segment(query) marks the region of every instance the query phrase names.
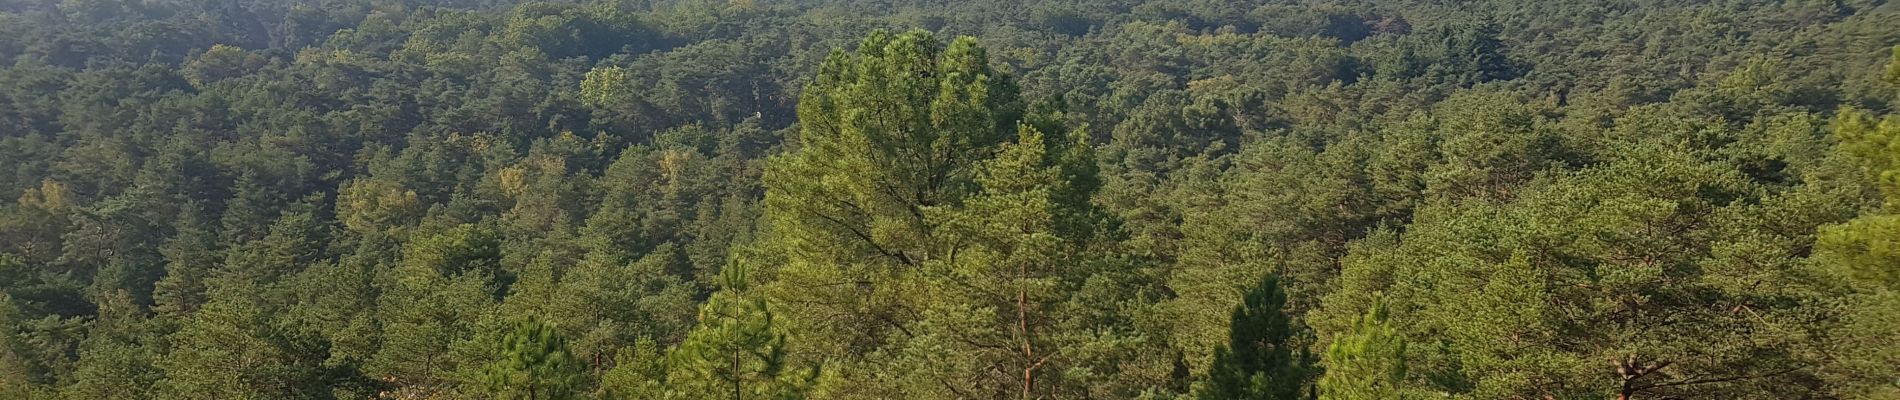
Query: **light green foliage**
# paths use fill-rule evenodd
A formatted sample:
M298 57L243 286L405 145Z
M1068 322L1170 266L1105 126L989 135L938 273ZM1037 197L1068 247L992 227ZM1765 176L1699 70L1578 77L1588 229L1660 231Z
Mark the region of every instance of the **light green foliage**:
M627 106L626 104L632 101L631 93L634 89L629 87L632 77L629 71L620 67L601 67L589 71L581 83L580 98L586 105L599 109L613 109Z
M1900 215L1893 214L1900 209L1900 162L1900 127L1900 117L1889 116L1877 119L1864 111L1848 109L1837 114L1832 128L1844 151L1861 160L1867 174L1875 178L1883 198L1884 209L1841 225L1823 228L1817 246L1826 267L1856 283L1900 291L1900 268L1895 267L1900 260L1900 243L1894 233L1900 232Z
M364 179L355 181L343 188L337 199L338 218L347 229L365 233L401 227L421 213L420 205L417 193L386 180Z
M1889 366L1900 364L1900 345L1893 340L1894 332L1900 329L1900 280L1900 222L1900 174L1900 148L1896 148L1896 138L1900 138L1900 117L1890 115L1878 119L1863 111L1847 109L1837 115L1833 128L1843 150L1860 161L1865 173L1875 178L1884 205L1882 209L1869 211L1845 223L1822 228L1818 235L1815 258L1818 267L1832 276L1841 278L1853 289L1844 302L1844 321L1832 349L1838 357L1825 368L1838 384L1835 393L1848 398L1880 398L1900 395L1900 373ZM1888 66L1888 79L1900 82L1900 47L1895 47L1895 58Z
M1417 393L1408 389L1409 378L1405 360L1407 343L1399 331L1389 319L1387 308L1381 303L1375 303L1374 307L1352 326L1352 330L1333 340L1322 357L1323 373L1316 385L1318 398L1328 400L1363 400L1420 398Z
M181 67L183 75L195 86L205 87L222 80L241 76L260 68L267 62L265 58L247 52L241 48L224 44L213 45L213 46L189 60Z
M1887 290L1900 290L1900 268L1895 267L1900 260L1900 227L1900 215L1883 214L1865 216L1841 225L1824 228L1816 245L1828 267L1857 283L1874 286L1883 287Z
M616 261L603 255L591 255L565 273L546 312L574 325L578 332L573 346L577 355L596 362L611 359L616 351L641 339L677 340L690 328L695 307L693 287L671 275L679 254L673 246L662 246L639 260Z
M1427 194L1440 196L1508 199L1513 195L1512 190L1531 179L1535 173L1562 161L1561 139L1542 126L1538 108L1506 94L1480 92L1451 97L1436 106L1437 128L1440 138L1435 150L1444 161L1425 170Z
M787 337L764 300L747 292L745 268L736 265L724 273L725 288L717 292L700 309L699 324L678 344L661 356L648 347L631 347L629 352L622 353L619 366L606 377L603 387L610 396L617 398L684 399L726 399L793 400L806 398L819 372L817 368L797 365L787 355Z
M454 346L474 339L478 324L489 316L494 306L497 245L491 228L473 225L461 225L416 241L405 248L400 262L377 278L377 283L387 291L378 298L382 344L365 365L366 372L381 379L395 379L400 384L431 393L446 390L456 378L454 374L479 362L451 352Z
M216 238L196 212L191 212L177 224L178 233L159 247L159 251L165 258L165 276L155 283L154 294L155 311L168 317L179 317L195 310L205 302L205 282L217 262L215 248Z
M834 54L800 104L801 150L776 160L767 175L766 218L774 223L767 249L784 251L785 263L766 290L777 304L795 305L787 318L808 358L845 356L853 362L831 364L818 389L821 396L855 398L1050 397L1119 390L1106 374L1119 368L1085 368L1080 360L1130 358L1115 347L1141 340L1125 320L1089 320L1085 308L1115 316L1117 304L1070 304L1071 297L1105 259L1089 253L1112 226L1091 200L1099 181L1085 133L1068 130L1058 110L1041 111L1019 122L1025 111L1007 76L991 73L983 49L963 38L944 48L927 34L909 33L893 37L875 33L854 55Z
M1364 143L1339 143L1320 153L1292 139L1258 141L1231 158L1234 165L1219 179L1208 200L1221 205L1218 209L1184 216L1182 248L1168 284L1178 295L1166 304L1177 344L1197 373L1205 371L1214 346L1225 342L1232 310L1250 288L1237 282L1252 282L1275 273L1288 294L1288 312L1295 316L1295 327L1300 325L1298 317L1311 309L1336 272L1333 259L1344 253L1344 245L1379 221L1376 199L1372 194L1362 165L1368 157ZM1303 190L1284 190L1296 186Z
M775 328L773 315L760 298L745 299L721 292L701 309L701 326L688 334L686 339L668 354L667 391L669 398L796 399L802 399L817 370L788 365L784 334Z
M1900 292L1888 290L1856 295L1846 302L1847 313L1839 329L1833 333L1834 341L1831 349L1838 357L1823 366L1823 373L1832 383L1833 393L1843 398L1858 399L1882 399L1900 395L1900 373L1891 367L1900 361L1900 346L1893 342L1893 333L1900 328Z
M1392 302L1393 318L1406 321L1405 341L1437 345L1414 347L1410 369L1434 384L1430 389L1483 398L1518 396L1617 396L1621 390L1661 393L1809 393L1807 388L1785 383L1802 375L1794 366L1818 361L1807 338L1814 316L1797 304L1818 294L1802 284L1801 273L1770 233L1758 231L1754 221L1729 219L1739 206L1731 200L1757 189L1737 172L1668 146L1630 145L1604 165L1559 175L1516 191L1515 201L1443 202L1423 207L1401 237L1364 242L1347 259L1342 287L1326 300L1331 313L1308 319L1323 329L1344 331L1357 316L1336 311L1369 308L1371 293L1384 292ZM1716 230L1758 233L1713 238L1700 232ZM1610 374L1619 367L1603 360L1618 360L1629 375ZM1697 376L1724 376L1732 379L1701 382ZM1771 288L1738 282L1780 282ZM1734 304L1715 309L1708 304Z
M1896 46L1892 51L1893 55L1892 59L1887 63L1884 76L1886 81L1900 86L1900 46Z
M1843 150L1863 160L1869 173L1877 178L1882 191L1887 194L1887 208L1900 207L1900 171L1900 146L1900 118L1890 116L1876 117L1862 110L1845 109L1836 116L1832 129L1835 135L1841 142Z

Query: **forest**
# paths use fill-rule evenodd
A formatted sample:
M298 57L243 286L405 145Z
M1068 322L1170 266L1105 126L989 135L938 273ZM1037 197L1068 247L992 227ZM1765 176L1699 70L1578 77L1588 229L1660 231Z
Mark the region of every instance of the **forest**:
M1883 0L1571 0L0 0L0 399L494 399L498 400L745 399L1357 399L1900 399L1900 5Z

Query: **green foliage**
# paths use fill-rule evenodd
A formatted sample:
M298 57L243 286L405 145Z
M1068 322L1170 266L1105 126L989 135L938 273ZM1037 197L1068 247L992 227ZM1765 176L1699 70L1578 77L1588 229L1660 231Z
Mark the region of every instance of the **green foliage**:
M1407 343L1390 321L1387 308L1381 303L1375 303L1374 307L1355 323L1351 331L1333 340L1322 357L1324 372L1316 384L1319 399L1338 400L1403 399L1421 397L1407 388L1409 380L1405 359Z
M311 338L286 326L260 297L264 293L258 286L234 279L215 281L210 292L213 300L192 315L177 332L171 335L172 348L159 365L165 378L157 384L158 398L177 399L279 399L322 398L336 382L327 382L317 358L310 350Z
M10 296L0 296L0 322L0 326L12 327L5 338L4 347L0 347L0 371L5 373L5 379L0 381L0 392L12 398L28 399L53 398L49 385L34 381L37 371L29 358L34 350L32 342L24 341L19 328L24 327L21 313Z
M144 399L157 397L154 388L164 375L156 365L162 354L154 322L139 309L124 292L120 292L103 302L100 317L89 330L90 335L79 350L96 356L82 360L73 371L74 383L61 389L65 398L118 399Z
M0 398L473 398L562 395L609 398L1052 399L1227 397L1426 398L1895 398L1900 232L1899 96L1900 11L1879 1L1715 2L1120 1L598 0L0 1ZM509 321L531 314L538 326L521 335Z
M1860 161L1864 172L1875 178L1884 208L1866 212L1842 224L1822 228L1818 235L1814 259L1824 272L1843 279L1853 290L1847 292L1842 327L1834 333L1833 351L1836 356L1824 369L1840 384L1834 393L1849 398L1878 398L1900 394L1900 375L1885 366L1900 362L1900 346L1887 339L1900 327L1900 320L1893 317L1900 308L1900 268L1895 268L1900 246L1893 239L1900 228L1900 215L1896 215L1896 202L1900 202L1900 186L1896 186L1896 156L1900 150L1893 147L1894 139L1900 136L1900 117L1886 116L1876 125L1866 112L1849 109L1836 115L1834 130L1843 150ZM1888 79L1900 81L1900 58L1888 65ZM1896 58L1900 56L1900 47L1896 47Z
M497 357L482 368L478 379L487 394L497 399L556 400L577 398L587 383L584 367L568 350L567 341L555 328L536 319L513 322L511 328L494 343L492 350Z
M398 378L399 384L416 386L420 390L430 392L447 390L459 371L474 368L481 360L455 348L476 339L479 326L492 312L496 294L498 244L491 229L473 225L461 225L449 230L412 243L405 249L401 262L377 278L378 285L386 290L378 299L382 343L364 368L374 376Z
M1346 259L1344 284L1326 300L1328 307L1368 307L1368 293L1386 293L1409 341L1432 340L1438 346L1416 348L1408 368L1433 383L1427 389L1489 397L1523 395L1608 396L1691 390L1701 393L1810 393L1811 388L1793 384L1808 378L1787 366L1818 362L1807 336L1816 315L1798 305L1821 294L1807 285L1787 243L1801 243L1800 237L1781 238L1748 220L1729 219L1747 205L1734 199L1764 189L1735 170L1669 146L1631 145L1604 165L1554 176L1519 191L1514 201L1445 201L1423 207L1399 239L1367 242ZM1323 329L1336 329L1355 316L1332 314L1314 318ZM1812 230L1817 221L1789 218L1799 232ZM1618 360L1623 375L1608 375L1602 360ZM1761 207L1773 210L1782 199L1769 196ZM1541 382L1594 382L1588 385L1549 386ZM1732 235L1703 235L1702 230L1753 233ZM1744 282L1783 282L1773 289ZM1693 376L1727 376L1731 379L1703 381ZM1721 310L1708 304L1737 304Z
M1287 400L1308 398L1313 391L1306 382L1315 371L1313 359L1297 342L1289 316L1284 311L1287 299L1277 277L1270 275L1247 293L1242 303L1233 311L1228 343L1216 348L1206 381L1198 389L1196 395L1198 399L1254 399Z
M894 35L878 32L863 41L855 53L835 53L827 59L799 104L800 131L798 151L773 159L765 175L765 216L776 251L782 251L788 265L779 271L776 286L766 290L783 302L806 305L789 311L796 332L808 332L832 354L868 352L907 317L902 316L914 295L905 293L915 269L927 261L947 255L937 248L932 227L923 220L925 208L958 205L974 188L975 162L989 157L1020 119L1022 103L1009 79L991 72L984 50L967 37L946 46L929 34L921 31ZM851 316L842 321L824 321L841 312ZM866 289L878 295L860 296Z
M902 354L889 368L905 365L932 365L936 367L909 371L904 380L946 382L944 391L914 388L892 388L897 391L927 396L1044 397L1080 390L1099 383L1074 372L1086 343L1077 342L1078 326L1111 331L1117 327L1062 314L1092 261L1086 253L1104 220L1089 202L1089 187L1074 188L1071 182L1087 182L1086 171L1075 162L1091 160L1087 148L1026 125L1020 128L1017 140L1002 147L995 158L982 162L974 180L981 189L963 201L962 208L926 208L926 223L938 227L939 240L968 244L953 251L955 258L925 261L922 272L923 294L916 302L923 315L909 329L914 335L891 346Z
M724 273L725 289L715 293L700 309L699 324L679 343L662 356L645 347L633 347L631 353L623 353L619 366L610 372L602 386L612 398L690 399L716 398L789 400L806 398L819 372L817 368L795 366L786 353L786 335L763 299L746 292L744 267L735 266Z
M1900 231L1900 215L1868 215L1841 225L1828 227L1823 229L1816 245L1827 265L1841 275L1861 284L1882 287L1888 290L1900 290L1900 270L1893 267L1900 258L1900 243L1893 240Z
M1900 84L1895 82L1900 82L1900 46L1896 46L1893 50L1893 59L1888 62L1886 68L1885 79L1891 83Z
M743 299L721 292L708 301L701 311L701 326L688 334L686 339L668 354L667 371L668 396L682 398L790 399L802 399L816 375L816 369L791 367L785 354L785 336L774 327L773 315L761 299Z

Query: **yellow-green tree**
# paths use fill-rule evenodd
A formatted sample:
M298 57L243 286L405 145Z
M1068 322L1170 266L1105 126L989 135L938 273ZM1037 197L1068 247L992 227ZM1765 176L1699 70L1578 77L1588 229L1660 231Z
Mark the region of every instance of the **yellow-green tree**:
M1408 377L1405 360L1406 342L1389 320L1387 308L1381 303L1375 303L1374 308L1353 325L1353 330L1333 340L1322 357L1324 372L1316 384L1318 398L1325 400L1368 400L1417 398L1415 394L1407 390L1406 383Z
M1900 372L1891 367L1900 364L1900 346L1892 339L1900 329L1900 288L1900 116L1890 115L1877 117L1861 110L1844 109L1836 117L1833 129L1842 149L1859 160L1867 177L1872 178L1881 195L1881 206L1845 223L1821 228L1818 234L1815 259L1817 267L1830 276L1841 279L1849 288L1842 324L1834 334L1836 358L1826 368L1834 380L1835 394L1850 398L1882 398L1900 396ZM1886 71L1889 82L1900 83L1900 47L1896 47Z

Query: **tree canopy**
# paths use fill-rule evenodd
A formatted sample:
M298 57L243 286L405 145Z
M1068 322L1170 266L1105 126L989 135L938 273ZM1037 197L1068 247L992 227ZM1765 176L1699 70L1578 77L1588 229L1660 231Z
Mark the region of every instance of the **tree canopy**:
M1420 1L876 0L234 0L0 0L0 399L1503 399L1897 398L1900 394L1900 21L1900 5L1879 0L1646 2Z

